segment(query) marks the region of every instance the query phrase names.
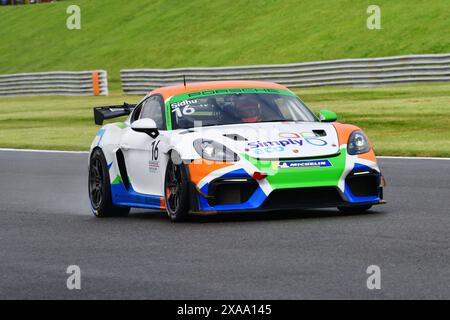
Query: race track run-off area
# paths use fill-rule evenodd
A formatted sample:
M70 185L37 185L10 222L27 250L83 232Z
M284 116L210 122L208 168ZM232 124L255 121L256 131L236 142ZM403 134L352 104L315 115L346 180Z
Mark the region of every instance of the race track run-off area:
M375 207L367 214L345 215L334 209L276 213L244 214L196 218L186 223L173 223L162 213L134 209L128 218L96 219L90 211L87 192L88 155L84 153L59 153L0 151L0 299L48 298L244 299L303 299L326 298L395 299L450 298L450 160L387 158L380 159L380 165L388 184L384 194L388 204ZM69 265L78 265L81 271L81 290L68 290L66 269ZM379 266L381 274L381 289L368 290L366 283L369 276L366 271L370 265Z

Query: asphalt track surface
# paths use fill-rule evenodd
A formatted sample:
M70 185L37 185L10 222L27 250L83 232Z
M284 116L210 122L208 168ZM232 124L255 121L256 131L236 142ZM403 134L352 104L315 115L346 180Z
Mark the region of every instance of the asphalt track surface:
M388 183L385 193L388 204L376 207L368 214L344 215L333 209L263 214L243 214L195 219L188 223L174 224L162 213L136 210L127 218L96 219L90 212L87 195L87 155L0 151L0 299L52 298L73 299L89 298L150 299L414 299L450 299L450 161L431 160L383 159L379 161ZM366 269L369 265L379 265L381 272L381 290L368 290ZM81 269L81 290L67 290L68 265L78 265Z

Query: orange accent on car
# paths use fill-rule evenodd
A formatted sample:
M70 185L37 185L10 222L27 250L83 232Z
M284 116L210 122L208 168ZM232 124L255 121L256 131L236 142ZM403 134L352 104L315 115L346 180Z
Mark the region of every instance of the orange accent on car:
M166 209L164 197L162 195L160 198L160 208L162 209Z
M340 146L347 144L349 138L352 132L356 130L361 130L361 129L353 125L346 124L342 124L337 122L333 122L335 123L332 123L335 128L337 132L339 142Z
M376 163L377 162L375 154L372 148L368 153L366 153L358 155L358 159L359 158L371 161Z
M352 125L337 123L338 122L334 123L333 124L337 132L339 141L339 142L341 146L345 144L347 144L349 138L352 132L356 130L362 130L356 126ZM371 149L368 153L357 155L357 157L363 159L371 161L376 163L376 157L374 152L372 148Z
M97 71L93 71L95 72L92 72L92 79L93 95L95 96L99 96L100 92L99 81L99 73Z
M233 165L233 163L227 162L219 162L204 160L198 160L191 162L188 166L189 170L190 178L193 183L197 184L205 177L214 171Z
M209 82L204 82L187 84L186 86L182 85L171 86L160 88L149 93L152 94L160 94L166 99L173 96L189 92L193 92L197 91L213 89L234 88L270 88L284 90L290 90L284 86L275 83L256 81L211 81Z

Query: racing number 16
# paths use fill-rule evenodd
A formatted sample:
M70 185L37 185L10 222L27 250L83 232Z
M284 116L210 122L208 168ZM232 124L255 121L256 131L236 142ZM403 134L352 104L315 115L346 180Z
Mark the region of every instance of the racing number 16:
M154 140L151 144L151 156L152 160L157 160L158 158L158 146L160 141L158 140L159 141Z
M172 110L172 112L175 112L177 116L178 117L182 117L184 115L190 115L194 113L195 111L196 110L192 107L188 105L181 110L179 106L178 108Z

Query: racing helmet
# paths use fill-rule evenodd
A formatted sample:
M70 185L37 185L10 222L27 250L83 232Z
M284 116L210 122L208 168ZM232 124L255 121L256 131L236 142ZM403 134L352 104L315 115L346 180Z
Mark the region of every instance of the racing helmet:
M249 123L257 122L261 121L261 108L259 102L252 98L244 97L239 97L235 102L235 112L237 116L242 122Z

